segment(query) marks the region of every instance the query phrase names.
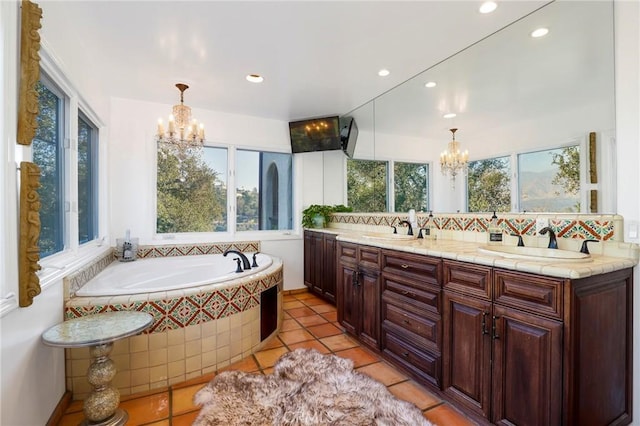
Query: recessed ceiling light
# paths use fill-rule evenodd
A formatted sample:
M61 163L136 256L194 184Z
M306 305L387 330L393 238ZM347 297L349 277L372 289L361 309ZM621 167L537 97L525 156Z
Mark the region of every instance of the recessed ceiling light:
M432 88L436 86L438 84L435 82L432 81L425 83L425 87L430 88Z
M456 117L456 114L454 113L448 113L443 115L443 118L452 118Z
M378 73L379 76L384 77L388 76L390 73L390 71L386 69L381 69Z
M496 3L492 1L487 1L483 3L479 9L479 12L485 14L493 12L497 7Z
M548 34L549 30L548 29L543 27L544 28L539 28L535 30L531 33L531 37L538 38L538 37L542 37Z
M253 83L260 83L264 81L264 78L261 76L257 74L250 74L246 76L246 80Z

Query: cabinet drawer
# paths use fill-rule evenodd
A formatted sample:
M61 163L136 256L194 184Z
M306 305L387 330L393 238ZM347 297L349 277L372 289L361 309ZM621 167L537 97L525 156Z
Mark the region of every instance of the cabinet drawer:
M340 242L338 245L338 257L341 262L345 262L355 264L357 259L357 245L348 243L344 243Z
M394 298L402 303L407 303L411 304L417 308L439 313L441 309L440 296L440 288L427 285L383 274L383 287L382 285L383 294L390 293L389 296Z
M516 272L499 270L494 270L494 298L495 302L538 314L542 314L557 319L562 319L563 311L563 296L564 280L545 277L534 276L529 274L520 274Z
M382 266L383 272L399 275L422 283L426 283L437 286L441 285L441 260L425 256L416 255L386 250L382 252Z
M419 378L440 387L441 381L441 354L437 352L418 348L412 345L394 333L383 330L383 354L393 362Z
M445 289L452 290L468 295L472 295L486 300L490 300L492 296L491 289L491 268L467 263L452 261L443 261L443 269L444 281L443 286Z
M436 345L436 347L440 347L440 336L441 320L439 315L429 314L418 315L399 306L389 303L385 300L383 304L383 318L385 322L389 322L409 332L421 337L430 342Z
M358 258L359 266L370 269L379 270L380 266L380 249L378 248L366 246L360 246L359 251Z

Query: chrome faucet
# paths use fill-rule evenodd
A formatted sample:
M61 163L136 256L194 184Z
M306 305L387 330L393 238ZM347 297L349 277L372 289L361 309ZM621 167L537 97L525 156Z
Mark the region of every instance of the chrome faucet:
M548 231L549 235L549 241L548 248L552 249L556 249L558 248L556 236L553 230L549 227L545 227L539 231L540 236L541 235L545 235Z
M244 270L248 270L251 269L251 265L249 260L248 259L245 254L237 250L235 250L227 249L223 254L225 257L230 253L236 254L241 258L243 267Z
M404 221L399 222L399 224L407 224L408 228L407 236L408 235L413 235L413 230L412 226L410 222L406 220L402 220Z

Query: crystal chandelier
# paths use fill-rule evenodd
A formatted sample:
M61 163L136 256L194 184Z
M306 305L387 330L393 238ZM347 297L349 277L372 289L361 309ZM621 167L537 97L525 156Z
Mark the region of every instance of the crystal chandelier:
M451 175L452 185L455 185L455 179L458 173L462 172L467 173L468 153L466 149L463 153L460 149L459 142L455 140L455 132L459 129L455 128L449 129L452 133L452 139L448 144L447 150L443 151L440 156L440 162L442 174L445 175L448 173Z
M191 148L199 148L203 146L205 140L204 135L204 126L202 123L198 124L197 120L191 118L191 108L184 104L184 92L189 86L179 82L176 86L180 92L180 104L173 106L172 114L169 116L168 127L166 133L162 119L158 119L157 136L156 134L157 141L163 148L176 149L180 152L184 152Z

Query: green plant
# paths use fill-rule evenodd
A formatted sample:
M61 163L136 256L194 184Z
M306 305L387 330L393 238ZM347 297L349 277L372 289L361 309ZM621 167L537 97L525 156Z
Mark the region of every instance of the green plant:
M302 225L306 228L314 228L314 217L319 215L323 217L325 224L329 222L331 214L341 212L351 212L353 208L342 205L336 205L332 206L328 205L319 205L315 204L310 206L303 210Z

